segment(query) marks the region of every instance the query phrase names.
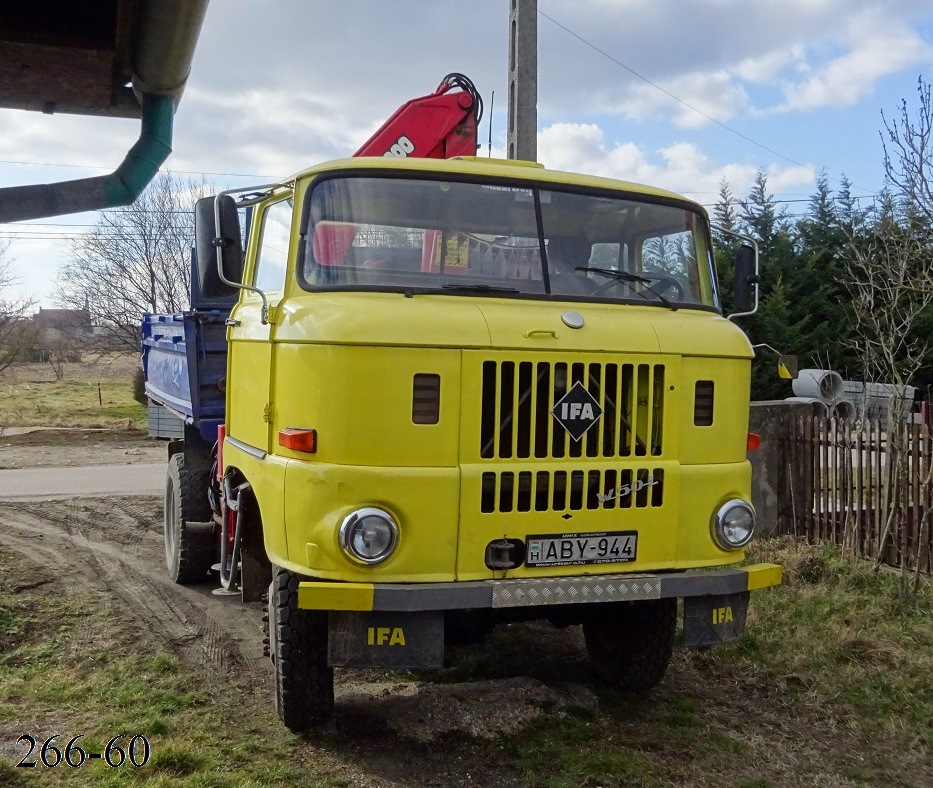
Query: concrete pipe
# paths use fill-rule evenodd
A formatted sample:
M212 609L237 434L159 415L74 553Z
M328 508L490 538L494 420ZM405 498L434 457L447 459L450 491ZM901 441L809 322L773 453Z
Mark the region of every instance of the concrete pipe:
M803 403L810 406L811 416L821 418L830 415L830 406L825 402L819 398L811 397L796 396L794 397L785 398L785 402Z
M832 413L833 417L845 422L854 420L857 416L857 407L852 403L845 400L841 400L832 406Z
M795 397L816 398L828 403L833 402L842 397L844 390L844 382L839 374L831 370L809 369L799 370L798 378L793 381L792 386Z

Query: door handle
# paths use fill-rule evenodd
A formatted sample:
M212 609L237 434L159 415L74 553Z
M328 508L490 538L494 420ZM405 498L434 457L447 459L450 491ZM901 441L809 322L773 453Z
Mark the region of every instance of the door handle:
M557 331L546 329L531 329L523 331L523 335L525 338L529 338L533 336L549 336L555 339L559 339L559 335Z
M227 318L225 321L225 326L230 327L235 327L240 325L241 321L237 319Z

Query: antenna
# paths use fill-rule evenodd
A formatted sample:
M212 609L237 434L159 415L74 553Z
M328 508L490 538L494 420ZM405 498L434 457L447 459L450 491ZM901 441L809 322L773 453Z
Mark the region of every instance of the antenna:
M493 115L495 91L492 91L490 104L488 140L487 151L487 157L491 159L492 126L492 119Z

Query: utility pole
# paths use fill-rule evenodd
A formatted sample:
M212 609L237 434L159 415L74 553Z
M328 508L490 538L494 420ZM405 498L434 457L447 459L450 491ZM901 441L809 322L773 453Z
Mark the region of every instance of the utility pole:
M510 0L508 135L508 159L537 161L537 0Z

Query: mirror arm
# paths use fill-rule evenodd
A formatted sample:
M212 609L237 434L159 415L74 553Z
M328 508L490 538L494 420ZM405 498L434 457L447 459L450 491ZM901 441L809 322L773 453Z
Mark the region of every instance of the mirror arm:
M766 343L758 343L752 345L752 349L764 348L770 351L777 356L781 356L785 355L770 345Z
M268 302L265 293L260 289L243 283L230 280L225 276L223 269L223 254L224 240L221 234L220 225L220 200L223 196L247 192L253 192L278 188L281 184L267 184L260 186L252 186L244 188L230 189L218 192L214 200L214 226L215 232L213 243L216 249L216 261L218 276L222 282L235 288L257 293L262 301L261 316L261 323L264 325L268 324L269 312Z
M727 317L728 321L738 317L750 316L757 312L759 305L759 283L760 279L759 262L759 250L757 242L753 237L738 233L725 228L720 225L711 225L712 229L745 242L753 248L755 257L755 270L753 282L754 286L754 307L749 311L732 313Z

